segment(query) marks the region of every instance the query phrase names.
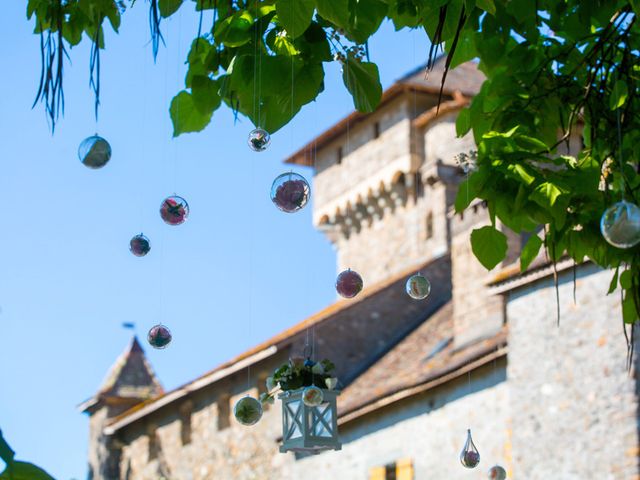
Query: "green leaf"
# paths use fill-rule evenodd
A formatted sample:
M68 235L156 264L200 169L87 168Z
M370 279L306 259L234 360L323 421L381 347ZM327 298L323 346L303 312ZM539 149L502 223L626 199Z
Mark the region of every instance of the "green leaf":
M607 294L611 294L612 293L617 289L618 283L619 267L617 267L611 280Z
M183 133L196 132L203 130L210 122L212 112L204 113L197 107L193 96L186 91L182 91L172 99L170 110L170 114L172 121L174 130L173 134L174 138Z
M295 46L287 36L281 35L276 35L273 47L278 55L283 55L290 56L297 55L300 53Z
M0 475L0 480L56 480L44 470L30 463L18 461L8 466Z
M626 82L622 80L618 80L615 84L612 91L609 101L609 105L611 110L615 110L623 106L626 102L628 95L628 88Z
M376 64L367 62L362 62L349 55L343 65L343 82L353 97L354 105L358 111L368 113L374 111L379 104L382 94L382 87L380 82L378 68Z
M15 455L15 453L8 444L4 438L0 429L0 457L7 465L12 463Z
M251 41L252 35L253 17L247 10L241 10L219 22L216 26L214 36L217 42L223 43L226 47L239 47Z
M276 11L279 21L286 31L288 36L295 39L304 33L309 26L312 20L315 5L313 0L278 0L276 4Z
M169 17L173 14L179 9L183 2L183 0L159 0L158 5L161 16L165 18Z
M349 25L348 34L357 44L363 44L377 31L387 14L389 9L388 4L381 0L352 0L351 7L351 14L349 18Z
M460 110L456 119L456 133L458 137L461 137L468 133L471 128L471 113L469 108L464 108Z
M316 4L316 8L319 15L339 27L345 28L349 27L350 12L349 11L349 0L315 0Z
M219 88L218 83L206 76L199 75L192 78L191 85L192 95L194 104L197 110L204 115L210 115L221 105L221 98L218 92Z
M471 245L473 253L483 266L488 270L492 270L496 265L505 258L507 251L507 238L503 233L491 226L486 226L479 229L474 229L471 234Z
M626 324L633 324L638 321L639 315L636 309L635 303L633 299L633 294L631 290L625 290L624 294L624 298L622 303L622 307L623 319Z
M493 15L495 15L496 11L496 7L494 1L495 0L476 0L476 6L489 13Z
M540 185L534 189L534 191L530 194L529 199L537 203L542 207L549 208L554 206L556 202L558 197L563 194L563 193L558 186L550 182L545 182Z
M531 263L537 256L543 243L542 239L535 234L532 234L526 243L521 252L520 259L520 266L522 272L526 271Z
M619 282L621 287L626 290L630 290L632 287L632 274L631 270L626 270L620 274L619 278Z

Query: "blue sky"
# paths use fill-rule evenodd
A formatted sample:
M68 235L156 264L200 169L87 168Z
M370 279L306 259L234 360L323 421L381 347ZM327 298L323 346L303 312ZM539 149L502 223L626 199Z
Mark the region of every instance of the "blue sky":
M31 110L39 76L39 42L25 16L26 2L5 2L0 20L0 57L3 66L0 81L0 193L4 207L0 238L0 426L19 458L38 463L60 480L85 479L88 422L75 406L92 395L132 334L121 327L121 322L135 322L140 335L160 320L172 329L175 341L165 351L146 351L165 388L175 388L320 309L334 301L335 255L328 241L311 227L311 206L291 216L277 211L268 198L271 180L285 169L280 161L352 110L352 101L343 87L338 64L327 65L324 93L272 138L270 150L256 155L248 149L245 138L252 125L244 118L234 124L232 113L220 109L205 132L172 139L168 108L171 97L183 87L185 53L197 31L197 16L184 7L178 16L162 24L167 47L161 48L156 65L152 60L145 3L140 2L124 17L120 35L107 33L107 49L102 52L102 104L97 127L93 115L93 98L88 85L88 47L73 48L65 76L66 114L52 137L41 105ZM392 25L384 25L370 44L371 58L379 64L384 87L425 60L428 42L423 32L393 32ZM79 142L97 130L113 147L112 161L97 172L81 166L76 154ZM163 224L157 212L163 198L175 192L187 199L192 209L188 222L176 228ZM152 240L152 252L145 258L136 258L128 252L129 238L142 231ZM298 169L303 175L312 176L310 170Z

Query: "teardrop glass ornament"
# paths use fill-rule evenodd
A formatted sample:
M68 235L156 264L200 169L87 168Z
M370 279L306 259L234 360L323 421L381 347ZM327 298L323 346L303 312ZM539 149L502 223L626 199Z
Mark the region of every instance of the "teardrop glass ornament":
M180 196L174 195L166 198L163 202L160 208L160 215L164 222L169 225L176 226L185 222L189 215L190 208L186 200Z
M322 390L316 386L309 386L304 389L302 393L302 399L304 404L309 407L317 407L322 403L324 399L324 395Z
M169 329L165 325L159 324L154 326L149 330L147 339L149 344L156 349L164 349L171 343L172 339L172 335Z
M250 426L254 425L262 418L263 412L262 405L260 401L250 396L245 396L237 401L234 406L234 416L239 423L246 426Z
M475 468L479 464L480 460L480 455L478 451L473 442L470 429L467 432L467 438L463 449L460 454L460 461L462 465L466 468Z
M293 213L303 208L308 202L310 194L310 187L306 179L297 173L290 172L281 174L273 181L271 189L271 199L275 206L282 211L288 213Z
M270 143L270 134L265 130L259 127L253 130L249 133L248 140L248 144L250 148L254 151L259 152L266 150Z
M416 300L422 300L428 297L430 293L431 289L431 285L428 279L419 273L412 276L407 280L406 285L406 291L408 295L412 298Z
M602 235L608 243L617 248L626 249L630 248L640 243L640 208L633 203L622 200L609 207L602 215L600 225Z
M336 280L336 289L339 295L345 298L354 298L363 288L363 281L361 276L356 272L350 269L347 269L339 274Z
M149 252L151 248L149 239L141 233L141 234L134 236L130 241L130 249L131 253L137 257L142 257L146 256Z
M506 480L507 476L506 470L502 467L498 465L495 465L489 469L488 476L489 480Z
M93 169L98 169L104 167L108 162L110 160L112 151L109 143L103 138L97 135L87 137L87 138L80 143L78 150L78 156L81 162L87 167Z

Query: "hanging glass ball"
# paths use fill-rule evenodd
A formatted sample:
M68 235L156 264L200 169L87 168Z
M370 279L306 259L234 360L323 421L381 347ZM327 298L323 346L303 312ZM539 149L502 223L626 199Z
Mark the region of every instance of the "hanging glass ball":
M250 426L256 424L261 418L263 414L263 410L262 405L259 400L249 396L245 396L237 401L234 407L234 416L239 423L243 425Z
M323 401L324 397L323 391L319 387L315 386L309 386L304 389L302 393L302 397L303 403L307 406L312 407L316 407L320 405Z
M254 151L259 152L266 150L270 143L270 134L265 130L259 127L251 131L248 137L248 144L250 148Z
M101 168L107 164L111 157L111 148L108 142L100 136L95 135L88 137L82 141L78 149L78 156L82 163L89 168L96 169Z
M278 209L288 213L292 213L301 209L307 204L310 194L310 186L304 177L296 173L290 172L279 175L273 182L271 189L271 199Z
M142 257L146 256L149 252L151 248L149 239L141 233L141 234L134 236L130 241L130 249L131 253L137 257Z
M172 335L169 329L165 325L159 324L154 326L149 330L147 339L149 344L156 349L164 349L171 343L172 339Z
M338 275L336 282L336 289L339 295L345 298L354 298L363 288L363 281L361 276L356 272L350 269L343 271Z
M478 451L473 442L471 435L471 431L467 429L467 439L465 443L464 447L460 455L460 461L462 465L466 468L475 468L479 464L480 460L480 455Z
M498 465L495 465L489 469L488 476L489 480L506 480L507 476L507 474L504 468Z
M605 211L601 218L600 226L602 235L608 243L618 248L625 249L630 248L640 243L640 209L637 205L623 200L614 204Z
M189 206L186 200L179 196L174 195L166 198L163 202L160 208L160 215L164 222L173 226L179 225L185 222L189 215Z
M416 300L421 300L426 298L429 296L431 289L431 284L427 278L420 274L417 274L412 276L407 280L406 285L406 291L408 295L412 298Z

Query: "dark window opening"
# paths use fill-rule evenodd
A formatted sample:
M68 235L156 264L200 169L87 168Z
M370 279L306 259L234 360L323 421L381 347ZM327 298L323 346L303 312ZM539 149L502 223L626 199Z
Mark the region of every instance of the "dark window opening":
M148 435L148 460L150 461L155 459L158 457L159 447L159 441L156 429L150 429Z
M186 445L191 443L192 433L192 406L191 402L186 402L180 409L181 435L181 439L182 445Z
M374 130L374 139L375 139L379 138L380 134L380 126L379 122L375 122L373 126Z
M343 156L343 151L342 147L339 147L337 151L337 160L336 162L339 166L342 162Z
M385 480L396 480L397 476L396 475L396 465L397 464L393 463L385 466Z
M230 425L230 400L229 396L224 395L219 398L217 403L218 411L218 430L222 430L228 428Z
M426 239L431 239L433 236L433 213L429 212L427 216L426 223Z

